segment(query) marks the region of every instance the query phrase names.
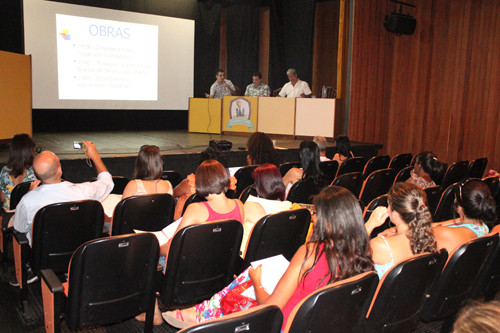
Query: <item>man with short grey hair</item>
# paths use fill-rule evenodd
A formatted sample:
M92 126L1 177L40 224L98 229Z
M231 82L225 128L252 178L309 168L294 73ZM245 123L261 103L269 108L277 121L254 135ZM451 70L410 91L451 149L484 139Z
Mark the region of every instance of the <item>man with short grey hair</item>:
M325 137L321 136L315 136L313 140L318 146L320 155L320 160L321 162L326 161L331 161L326 156L327 141Z
M312 94L307 82L300 80L295 69L291 68L287 70L287 75L290 81L284 85L279 94L279 96L284 97L290 97L294 98L299 97L310 97Z

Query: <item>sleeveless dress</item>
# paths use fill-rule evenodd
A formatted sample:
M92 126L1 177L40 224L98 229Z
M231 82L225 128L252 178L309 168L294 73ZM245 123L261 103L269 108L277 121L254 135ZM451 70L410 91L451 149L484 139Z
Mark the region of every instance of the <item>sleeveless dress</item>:
M232 199L235 203L235 208L229 212L227 213L219 213L212 209L208 203L209 202L202 202L203 205L207 208L209 215L208 219L205 221L214 221L228 219L234 219L239 221L242 222L242 218L240 210L240 208L236 199Z
M483 223L482 224L481 226L470 223L466 224L460 224L458 225L454 224L450 225L446 225L446 226L454 228L463 227L468 229L472 231L476 234L477 237L481 237L484 236L489 233L489 229L487 225Z
M145 188L144 185L143 181L139 179L135 179L136 184L137 188L135 195L142 195L149 194ZM167 193L171 195L173 195L173 189L171 184L168 180L165 182L168 182L170 186L169 186L170 188L168 192ZM155 193L157 193L156 190Z
M384 274L393 266L394 266L394 259L391 248L390 247L385 237L381 235L377 237L381 237L384 241L389 252L391 259L388 263L384 264L374 264L374 267L379 277L380 280Z

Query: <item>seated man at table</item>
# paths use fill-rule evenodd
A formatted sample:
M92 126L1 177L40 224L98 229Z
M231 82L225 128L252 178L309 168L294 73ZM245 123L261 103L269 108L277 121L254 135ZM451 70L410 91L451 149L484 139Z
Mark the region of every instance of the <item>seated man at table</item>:
M212 85L210 89L210 94L205 94L206 98L211 98L222 99L223 96L229 96L234 95L236 91L233 83L229 80L225 80L225 73L223 69L218 69L216 76L216 81Z
M291 68L287 70L287 75L290 81L284 85L279 94L279 96L284 97L289 97L293 98L300 97L310 97L312 94L307 82L300 80L295 69Z
M21 200L16 208L16 212L14 216L14 229L22 233L26 233L31 247L31 227L34 218L39 209L50 204L56 203L91 199L101 201L105 199L110 193L114 186L112 178L106 167L100 157L94 144L89 141L82 141L83 151L94 164L98 175L96 181L77 184L61 180L62 168L58 157L53 153L49 151L43 151L34 159L33 164L34 171L37 177L42 182L39 187L27 193Z
M265 84L262 83L262 76L260 72L257 72L253 73L252 78L253 83L248 85L245 92L245 96L256 97L266 97L270 96L269 91L269 86Z

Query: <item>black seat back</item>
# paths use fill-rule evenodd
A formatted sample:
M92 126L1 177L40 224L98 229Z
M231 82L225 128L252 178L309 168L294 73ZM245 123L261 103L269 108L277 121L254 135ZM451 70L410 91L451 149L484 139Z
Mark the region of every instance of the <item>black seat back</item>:
M93 200L85 200L64 203L57 203L45 206L36 213L32 227L32 246L30 258L30 263L34 272L38 273L41 269L50 268L57 274L66 273L73 252L82 244L88 241L101 237L103 229L104 217L103 209L100 202Z
M326 178L327 183L329 184L335 179L339 166L338 162L333 160L331 161L326 161L320 162L320 169L325 176Z
M174 188L183 181L182 177L180 173L174 170L164 170L162 173L161 179L166 180L168 180Z
M395 178L394 180L394 184L397 182L404 182L410 178L411 176L411 170L413 170L413 166L409 166L402 169L397 173Z
M348 173L337 176L333 182L332 182L331 186L336 186L343 187L351 191L355 197L358 197L360 192L363 181L361 172L351 172L353 173Z
M337 173L337 177L344 174L354 172L358 172L362 173L364 168L365 162L365 161L363 157L353 157L346 160L340 165Z
M446 188L452 184L458 182L462 181L463 179L467 178L469 171L469 166L468 161L458 161L449 166L440 185L444 188Z
M154 306L154 290L156 270L159 254L158 242L155 236L149 233L126 235L100 239L89 242L79 247L72 257L69 276L68 298L66 305L66 321L69 329L115 323L130 318L147 310Z
M474 239L462 245L452 254L440 276L431 288L430 292L430 296L426 301L422 310L421 319L425 321L437 320L449 317L456 313L470 296L473 286L486 259L498 242L498 235L486 236Z
M366 179L369 175L375 171L388 168L390 160L390 159L389 155L381 155L379 156L375 156L368 160L364 167L363 174L363 179Z
M188 206L192 203L203 202L207 201L206 198L199 195L195 193L191 194L193 195L190 195L184 204L182 212L182 216L184 214Z
M156 194L132 196L121 200L115 208L113 216L112 231L112 235L119 235L133 233L134 229L146 231L157 231L161 230L173 222L173 218L175 206L175 202L172 196L166 193Z
M387 193L393 184L395 174L393 169L382 169L373 172L366 178L363 184L359 197L360 201L365 205L369 203L374 199L379 196Z
M296 162L286 162L282 164L280 164L279 169L282 177L291 169L295 167L296 168L301 168L302 166L300 161Z
M438 222L445 221L454 218L455 214L455 208L454 203L455 197L454 188L460 185L456 183L449 186L442 192L441 197L438 203L435 211L433 214L433 221Z
M318 177L309 177L298 181L291 187L289 192L287 196L287 200L296 203L301 203L312 204L313 197L317 194L326 186L328 186L328 184L324 178Z
M487 302L493 299L500 289L500 241L495 247L482 269L479 276L478 280L474 288L473 295L478 297L484 295ZM497 237L500 237L500 235L497 234Z
M488 161L489 160L485 157L481 158L478 158L474 160L469 164L468 177L471 178L482 178L486 168Z
M388 203L387 199L389 195L385 194L374 199L365 207L363 215L365 223L366 222L368 221L373 211L379 206L388 207ZM381 226L374 228L370 236L371 238L375 237L381 232L391 227L391 223L389 218L386 219L386 220Z
M283 319L283 315L280 309L275 305L262 305L228 315L218 319L206 321L197 325L186 328L177 333L209 333L232 332L245 332L268 333L280 333Z
M365 315L368 305L372 298L376 288L378 280L376 273L372 272L366 272L342 281L340 281L322 288L308 296L297 305L288 319L284 332L293 333L299 333L308 332L312 333L335 332L352 332L361 317Z
M17 206L17 205L25 194L28 192L31 185L32 181L28 181L30 182L23 182L15 186L11 193L10 202L10 210L14 210Z
M241 222L234 220L226 220L188 226L176 233L172 240L167 261L167 266L161 288L161 297L164 305L183 304L202 301L209 298L232 281L235 270L242 238L243 228Z
M308 209L298 209L296 210L286 211L268 215L265 216L258 221L254 227L250 236L245 257L246 268L251 262L281 254L290 261L300 246L304 244L311 221L311 215Z
M252 175L253 171L259 166L257 165L248 165L250 166L245 166L237 170L234 176L235 177L237 181L236 186L236 198L238 198L245 188L249 186L250 185L254 184L254 181Z
M436 211L437 206L439 202L443 191L441 186L439 185L435 185L437 186L431 186L424 189L425 194L426 193L429 211L431 212L431 214Z
M395 155L391 160L389 164L388 168L391 168L395 170L396 174L404 168L409 166L411 162L412 158L412 154L410 153L400 153L402 154Z
M375 296L372 301L370 310L363 322L363 332L409 332L416 328L419 322L421 311L427 295L432 284L440 274L447 258L447 250L442 250L441 252L420 254L409 258L392 267L381 279Z
M122 195L124 190L126 186L129 182L129 179L125 177L121 176L112 176L112 179L114 184L111 194L117 194Z
M250 185L242 192L239 198L239 200L243 203L245 203L249 196L251 195L255 197L257 197L257 193L256 189L254 185Z

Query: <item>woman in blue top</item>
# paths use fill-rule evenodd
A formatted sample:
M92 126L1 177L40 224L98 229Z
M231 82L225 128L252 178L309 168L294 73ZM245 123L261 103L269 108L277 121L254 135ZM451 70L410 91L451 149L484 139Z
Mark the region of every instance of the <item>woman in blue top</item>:
M425 192L418 186L414 184L398 182L390 189L388 196L388 203L389 207L379 207L375 209L366 225L365 224L369 235L374 228L383 224L388 216L395 227L384 232L370 241L375 269L380 278L394 265L414 255L427 252L433 252L437 249L436 244L432 230L432 218L426 203L427 200Z
M488 225L493 226L496 218L496 204L487 185L479 179L469 179L462 183L454 189L456 211L459 217L458 219L444 222L434 228L434 231L439 248L446 248L450 254L458 247L468 241L488 234L489 230Z
M9 146L9 156L7 165L2 168L0 172L0 200L3 204L3 209L10 210L10 198L13 188L20 183L28 181L32 181L36 179L32 166L35 150L35 142L26 134L16 134L13 138ZM33 183L32 188L36 187L39 182Z

